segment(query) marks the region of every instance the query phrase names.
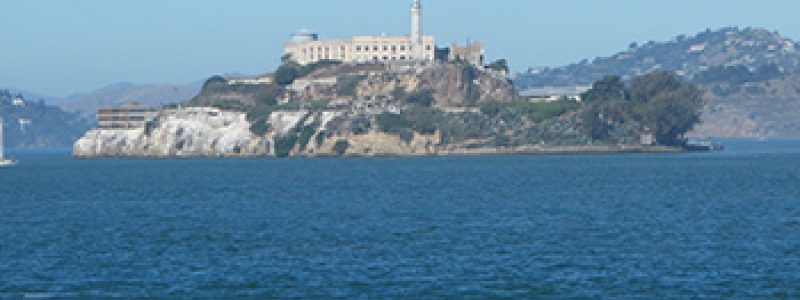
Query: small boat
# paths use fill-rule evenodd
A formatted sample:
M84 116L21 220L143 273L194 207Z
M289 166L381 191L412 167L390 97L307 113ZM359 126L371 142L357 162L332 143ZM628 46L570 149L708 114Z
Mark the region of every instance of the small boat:
M3 137L3 120L4 119L0 118L0 167L3 167L15 165L18 163L16 161L11 159L5 158L4 154Z
M724 146L721 144L716 144L712 143L711 138L703 140L686 140L683 146L687 151L695 151L699 152L708 151L720 151L724 150Z

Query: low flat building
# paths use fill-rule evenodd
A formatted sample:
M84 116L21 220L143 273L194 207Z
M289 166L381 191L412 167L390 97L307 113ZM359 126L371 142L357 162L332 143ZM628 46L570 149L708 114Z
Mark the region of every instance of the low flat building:
M106 106L98 108L98 129L121 129L125 130L130 129L137 129L144 128L146 123L154 118L158 113L156 109L152 107L143 106L135 102L116 107Z
M538 87L520 91L520 97L527 98L533 101L555 101L565 97L581 101L581 94L591 89L591 85L587 86L558 86Z

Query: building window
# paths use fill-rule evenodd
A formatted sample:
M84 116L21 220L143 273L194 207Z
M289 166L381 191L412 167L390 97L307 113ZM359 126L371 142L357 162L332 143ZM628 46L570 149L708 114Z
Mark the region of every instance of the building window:
M388 50L388 46L384 45L383 48L384 51L387 51Z
M361 46L360 45L356 47L356 51L361 51Z
M405 60L407 58L403 55L401 55L400 58L401 60Z
M392 45L391 48L392 51L396 51L397 50L397 46L396 45Z
M427 45L426 48L427 51L430 51L432 49L431 45Z
M405 45L401 45L400 48L401 52L402 51L406 50L406 46Z
M378 51L379 49L377 45L374 45L373 47L373 51Z

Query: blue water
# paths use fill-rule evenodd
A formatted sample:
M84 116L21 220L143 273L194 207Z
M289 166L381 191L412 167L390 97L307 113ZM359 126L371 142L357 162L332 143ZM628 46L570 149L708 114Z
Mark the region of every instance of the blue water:
M707 298L716 299L800 298L800 140L738 141L726 141L727 150L718 153L318 159L73 160L66 151L11 153L21 162L18 166L0 170L0 298L93 298L97 297L363 299L575 299Z

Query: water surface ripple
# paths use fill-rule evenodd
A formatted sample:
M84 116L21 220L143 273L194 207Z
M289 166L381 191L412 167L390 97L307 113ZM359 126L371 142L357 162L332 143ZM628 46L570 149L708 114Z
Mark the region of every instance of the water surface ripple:
M137 160L72 160L66 152L16 153L21 165L0 172L0 298L81 298L104 297L219 298L463 299L580 298L629 299L652 298L800 298L800 140L728 141L728 151L718 153L635 155L571 155L345 159Z

